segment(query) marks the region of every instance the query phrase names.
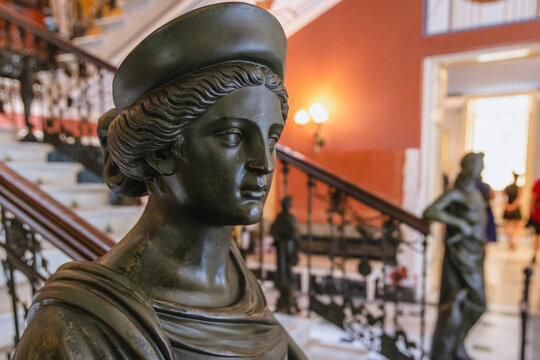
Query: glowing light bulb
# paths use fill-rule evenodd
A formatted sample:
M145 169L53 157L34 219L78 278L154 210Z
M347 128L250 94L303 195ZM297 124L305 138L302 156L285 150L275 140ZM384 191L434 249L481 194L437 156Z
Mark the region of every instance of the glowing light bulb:
M295 122L300 125L305 125L309 122L310 118L310 117L307 111L303 109L302 109L298 111L297 111L294 117Z
M320 103L314 103L309 109L309 114L314 121L315 123L320 124L324 123L328 120L329 116L328 112L324 106Z

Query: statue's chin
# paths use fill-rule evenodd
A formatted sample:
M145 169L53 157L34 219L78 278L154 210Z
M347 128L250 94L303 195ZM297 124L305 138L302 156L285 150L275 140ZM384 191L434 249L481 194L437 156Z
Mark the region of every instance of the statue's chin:
M246 215L244 222L242 225L249 225L254 224L260 221L262 217L262 207L263 206L259 207L254 206L249 209L247 214Z

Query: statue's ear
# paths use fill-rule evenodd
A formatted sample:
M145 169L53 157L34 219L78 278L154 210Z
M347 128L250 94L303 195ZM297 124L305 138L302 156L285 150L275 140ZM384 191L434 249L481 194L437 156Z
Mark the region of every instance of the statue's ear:
M166 176L174 174L174 164L176 159L170 151L164 150L160 150L149 153L145 156L145 159L149 165L157 171L160 175Z

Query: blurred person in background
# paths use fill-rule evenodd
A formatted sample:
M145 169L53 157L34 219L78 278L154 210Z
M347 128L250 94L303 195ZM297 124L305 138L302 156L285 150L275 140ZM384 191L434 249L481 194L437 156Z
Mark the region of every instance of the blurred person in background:
M487 221L486 228L486 238L488 243L495 242L497 241L496 226L493 211L490 203L494 196L494 192L489 184L485 183L482 178L477 181L476 187L480 192L485 202L486 208Z
M530 218L526 226L534 228L535 233L534 250L533 258L532 262L535 263L536 261L536 256L538 249L540 245L540 178L538 178L533 186L531 196L531 205Z
M514 172L513 173L514 181L504 189L504 193L506 196L506 203L505 203L503 219L505 220L506 234L509 246L511 250L514 250L516 246L517 236L519 235L520 225L522 218L520 206L521 204L521 188L517 184L520 175Z

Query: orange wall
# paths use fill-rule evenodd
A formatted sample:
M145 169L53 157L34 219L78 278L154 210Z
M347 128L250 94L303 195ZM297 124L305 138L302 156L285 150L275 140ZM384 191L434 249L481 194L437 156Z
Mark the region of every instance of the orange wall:
M540 40L540 21L535 21L465 32L428 37L422 36L422 0L344 0L290 38L287 65L286 85L289 91L291 109L288 124L282 142L312 158L363 187L399 205L402 198L404 151L410 147L420 148L421 130L421 104L422 60L427 56L508 44ZM294 123L293 117L298 109L308 107L315 101L323 102L329 110L330 119L323 127L323 134L327 142L318 155L313 154L313 128L304 128Z

